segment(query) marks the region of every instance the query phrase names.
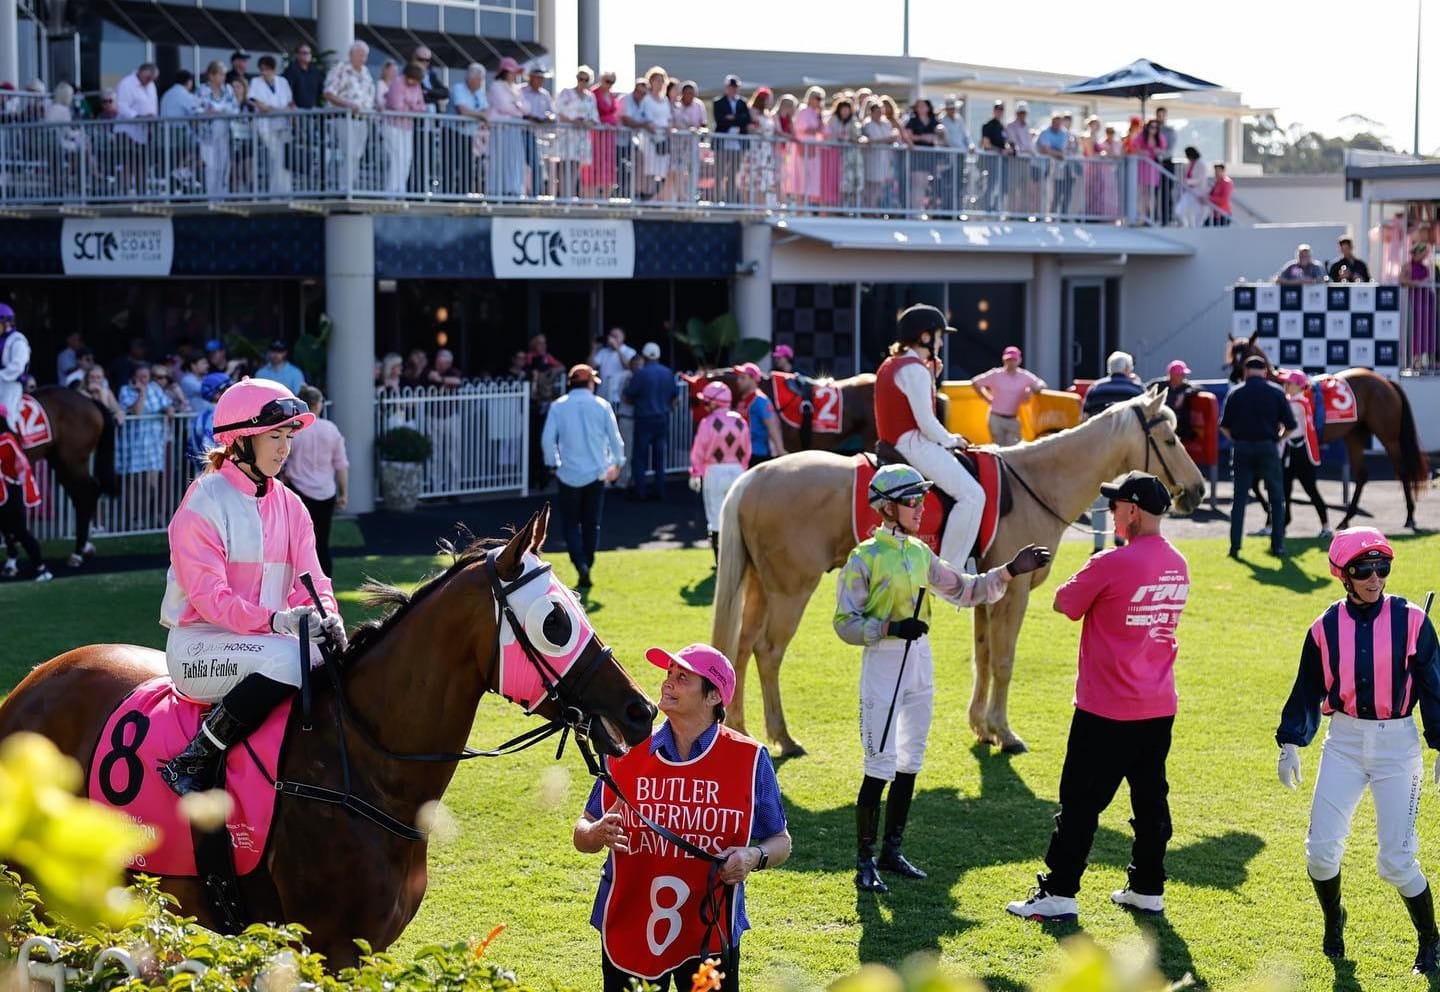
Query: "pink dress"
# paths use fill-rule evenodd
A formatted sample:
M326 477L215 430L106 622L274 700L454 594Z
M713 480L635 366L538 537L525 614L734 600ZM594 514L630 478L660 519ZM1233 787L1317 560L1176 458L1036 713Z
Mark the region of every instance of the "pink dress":
M822 113L805 106L797 112L794 118L795 133L800 143L795 149L798 156L797 167L797 193L803 195L812 201L818 201L821 195L822 181L821 150L817 144L825 139L826 135ZM835 176L834 186L838 188L838 157L834 166Z
M605 92L598 90L593 90L601 128L593 131L591 135L592 147L592 164L582 168L582 182L588 185L600 186L600 195L606 196L615 183L616 171L616 132L610 129L620 126L619 101L613 92Z

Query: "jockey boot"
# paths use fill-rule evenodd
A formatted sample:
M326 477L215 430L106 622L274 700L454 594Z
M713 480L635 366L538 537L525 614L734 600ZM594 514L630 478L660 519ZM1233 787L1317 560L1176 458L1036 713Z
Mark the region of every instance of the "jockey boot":
M1412 972L1413 975L1434 975L1440 972L1440 933L1437 929L1431 890L1428 884L1416 896L1402 897L1417 933L1418 949Z
M718 532L712 531L708 534L714 560L715 567L718 568L718 548L719 536Z
M888 887L880 877L874 857L874 844L879 824L879 806L857 804L856 810L857 836L858 840L855 883L858 890L867 892L884 893L888 892Z
M1341 900L1341 876L1338 872L1334 878L1322 881L1311 878L1312 884L1322 909L1324 920L1324 930L1322 949L1325 956L1332 958L1345 958L1345 947L1343 933L1347 918L1347 914Z
M879 867L910 879L923 879L928 875L906 859L900 849L915 787L916 774L912 773L897 773L890 787L886 805L885 828L882 851L878 863Z
M226 709L223 702L214 706L207 715L196 734L183 751L159 769L161 777L176 794L182 796L194 792L208 791L214 788L227 748L247 735L249 728Z

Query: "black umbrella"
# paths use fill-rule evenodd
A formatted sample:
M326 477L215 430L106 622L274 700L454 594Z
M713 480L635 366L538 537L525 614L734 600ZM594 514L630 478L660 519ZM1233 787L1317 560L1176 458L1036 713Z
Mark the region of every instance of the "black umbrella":
M1172 70L1146 59L1139 59L1127 66L1103 75L1062 88L1059 92L1132 97L1138 97L1141 102L1141 117L1145 117L1145 102L1149 97L1160 94L1221 88L1218 84Z

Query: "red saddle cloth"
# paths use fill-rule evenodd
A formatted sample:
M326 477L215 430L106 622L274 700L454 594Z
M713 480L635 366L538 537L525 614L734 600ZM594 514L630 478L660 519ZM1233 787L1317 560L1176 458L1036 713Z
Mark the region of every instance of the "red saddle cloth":
M18 423L20 440L23 447L28 449L51 442L53 436L48 418L41 404L31 394L24 394L21 398Z
M977 557L988 551L996 535L1001 514L1002 496L1001 491L1002 467L997 453L981 449L971 449L967 455L975 461L978 479L986 496L976 548ZM854 456L853 519L854 532L857 543L869 538L881 524L881 517L868 503L869 484L877 469L873 458L862 453ZM934 487L925 495L919 537L938 555L951 501L942 499Z
M833 383L811 380L808 399L812 404L812 430L817 433L837 434L841 432L843 420L843 397L841 388ZM804 415L803 407L808 395L797 387L797 374L776 371L771 373L775 398L775 405L783 422L795 429L801 429Z
M180 814L178 798L160 777L158 769L187 746L209 709L177 694L169 677L161 676L142 683L119 705L106 722L90 766L87 788L89 798L125 813L155 838L155 850L135 857L127 866L132 870L163 876L193 876L197 874L191 826ZM231 839L237 875L247 875L259 865L274 817L276 793L273 782L292 702L278 707L245 744L232 747L227 753L225 787L235 803L226 823Z
M1348 382L1333 375L1322 375L1315 378L1323 404L1323 418L1325 423L1355 423L1358 418L1358 406L1353 391Z

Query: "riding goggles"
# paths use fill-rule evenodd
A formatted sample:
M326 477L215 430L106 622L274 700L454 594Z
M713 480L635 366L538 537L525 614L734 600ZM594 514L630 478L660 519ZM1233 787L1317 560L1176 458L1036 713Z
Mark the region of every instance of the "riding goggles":
M919 507L923 505L925 498L924 492L919 494L894 498L893 501L903 506L911 508Z
M217 435L227 432L262 427L281 426L310 412L308 406L295 397L283 397L267 402L255 416L247 420L224 425L214 425L213 432Z
M1373 575L1378 575L1383 578L1390 574L1392 563L1389 559L1379 558L1357 562L1347 565L1345 571L1351 578L1364 580L1369 578Z

